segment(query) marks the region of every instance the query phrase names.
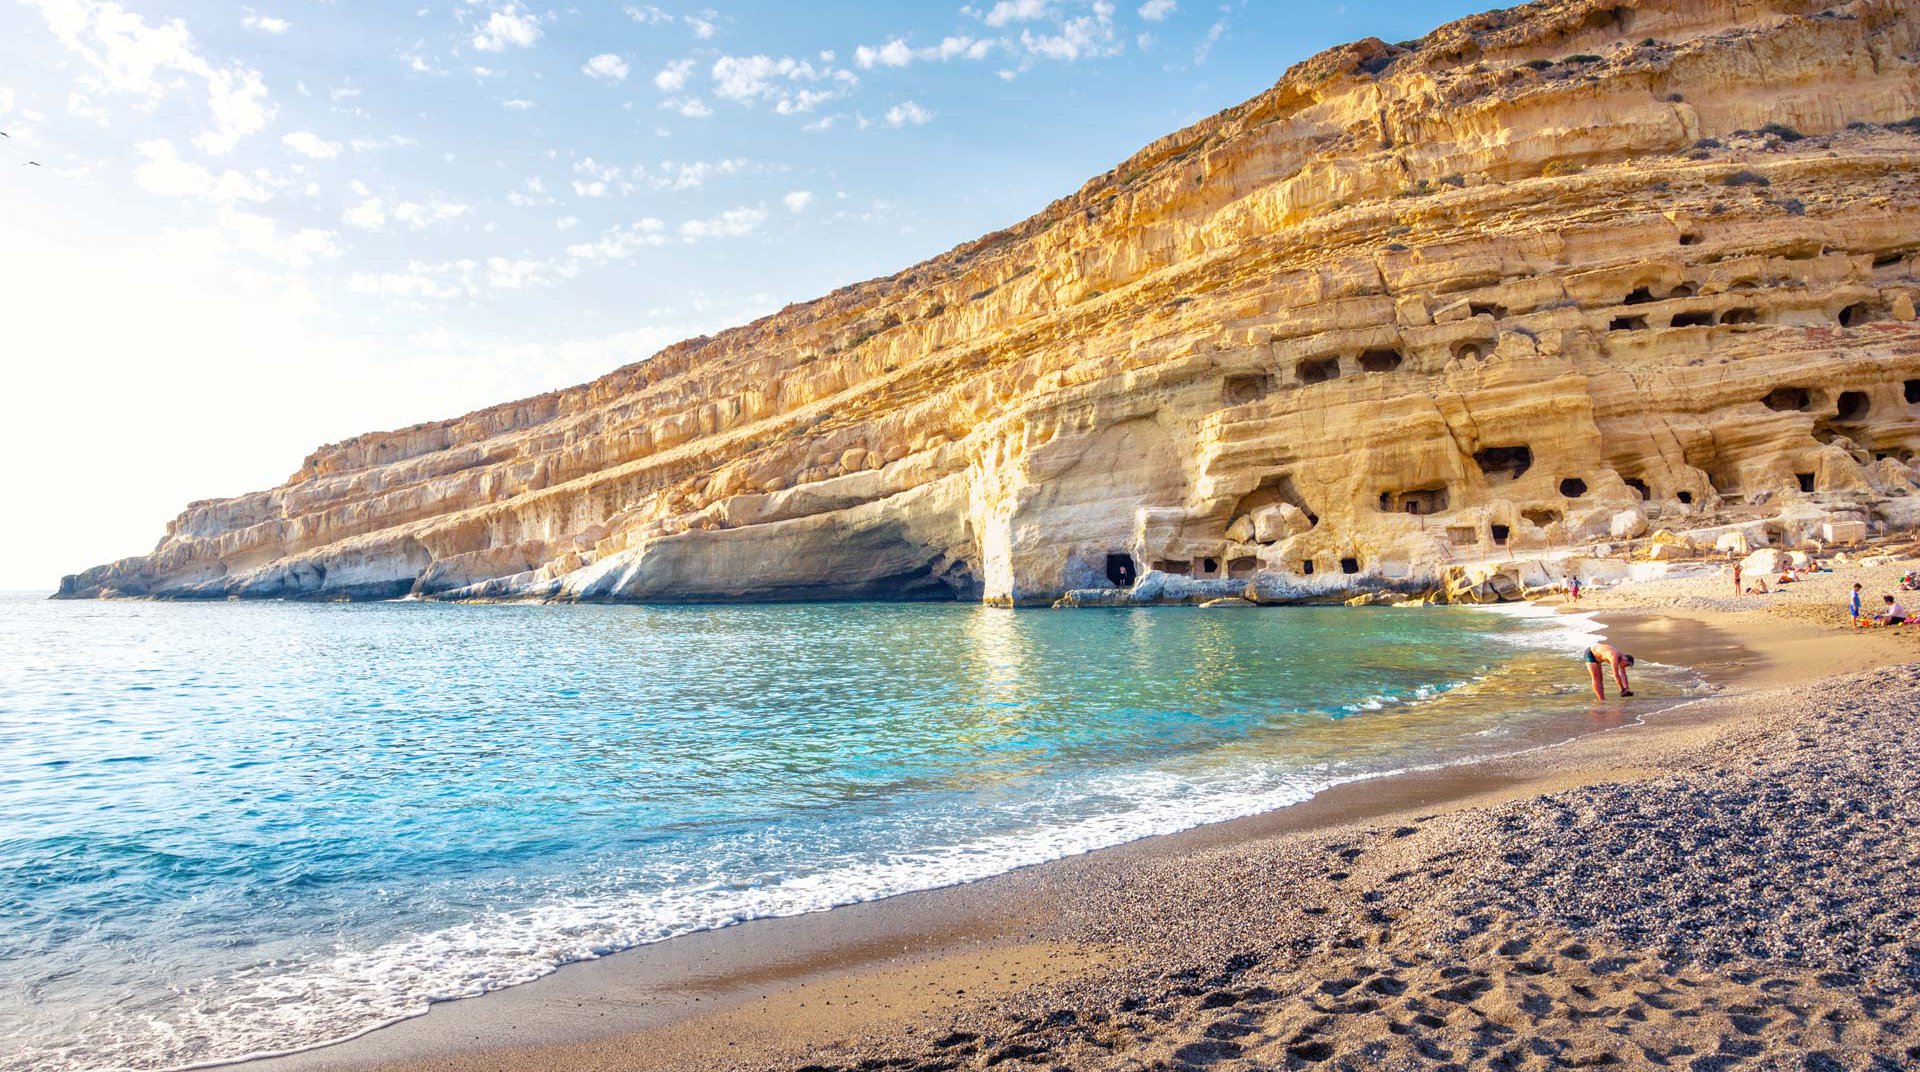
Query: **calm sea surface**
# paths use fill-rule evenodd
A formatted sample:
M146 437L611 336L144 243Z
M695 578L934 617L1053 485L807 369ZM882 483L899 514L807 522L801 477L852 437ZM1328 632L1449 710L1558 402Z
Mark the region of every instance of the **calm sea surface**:
M422 1011L427 1003L529 981L565 963L700 929L976 879L1035 862L1295 803L1334 783L1388 770L1482 756L1620 722L1622 708L1591 709L1580 651L1583 623L1450 609L1352 611L1343 609L1006 611L969 605L686 607L63 603L0 596L0 1070L164 1068L318 1044ZM1671 697L1688 687L1683 673L1651 671L1641 693Z

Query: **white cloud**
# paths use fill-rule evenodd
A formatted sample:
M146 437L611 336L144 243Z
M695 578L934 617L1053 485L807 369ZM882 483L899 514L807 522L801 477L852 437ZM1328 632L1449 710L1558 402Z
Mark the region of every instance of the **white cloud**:
M338 156L342 150L342 143L335 141L327 141L312 132L302 130L283 135L282 142L294 151L313 159L332 159Z
M556 219L555 224L556 229L562 231L570 230L577 226L581 221L579 217L575 216L564 216Z
M305 268L318 260L340 257L344 251L338 243L334 232L315 228L301 228L282 236L275 221L265 216L241 212L229 212L222 215L221 224L235 247L291 268Z
M386 148L398 148L411 147L418 144L416 139L400 135L390 135L384 138L354 138L348 144L355 153L364 153Z
M766 209L758 207L741 207L727 210L707 219L689 220L682 223L677 232L688 241L714 237L742 237L758 229L768 216Z
M993 42L965 36L948 36L937 45L914 49L899 38L893 38L880 47L860 46L855 50L855 64L864 69L872 69L877 66L903 68L915 61L945 61L957 58L976 60L984 58L991 50Z
M548 193L542 179L537 176L533 176L526 179L522 190L510 191L507 195L508 203L521 207L530 207L552 205L556 200Z
M1000 0L984 17L985 24L995 27L1001 27L1013 22L1036 20L1047 15L1047 0Z
M888 125L896 128L908 125L923 125L934 119L934 113L924 108L913 101L907 100L893 106L884 114Z
M410 201L402 201L394 207L392 214L394 219L404 223L416 230L424 229L433 223L449 221L463 216L471 211L471 207L465 204L444 201L436 197L423 204Z
M634 21L648 25L661 25L679 22L688 27L698 39L711 39L716 32L715 13L709 9L696 15L675 16L654 5L629 5L623 10Z
M1138 9L1139 16L1148 21L1161 21L1172 15L1178 8L1177 0L1147 0Z
M774 58L765 55L739 56L723 55L716 60L710 72L716 96L747 104L763 99L773 99L782 114L808 111L821 101L842 95L859 80L852 72L789 57ZM794 83L827 83L832 88L824 90L799 90Z
M383 203L380 198L370 198L351 206L342 214L341 223L360 230L372 232L382 230L386 224L387 216Z
M1118 55L1125 47L1116 36L1113 23L1114 5L1106 0L1094 0L1091 14L1070 19L1059 24L1051 34L1022 30L1021 42L1028 52L1044 58L1071 62L1084 58L1097 58Z
M275 17L261 15L250 10L242 17L242 25L248 28L275 35L284 34L289 28L289 24L286 20Z
M647 217L630 224L613 228L606 232L596 242L575 244L567 247L567 255L573 259L604 263L613 260L630 259L643 249L661 246L667 241L664 222L656 218Z
M0 87L0 115L9 115L14 112L16 104L15 92L9 87Z
M662 102L661 107L670 109L687 118L707 118L713 114L712 108L698 97L687 97L685 98L670 98Z
M619 55L612 53L602 53L592 57L582 67L582 72L592 77L612 82L624 80L628 76L630 69L628 63Z
M136 149L144 161L134 170L134 180L139 187L150 192L168 196L201 199L217 205L230 206L240 202L266 202L273 196L266 184L264 172L249 176L233 169L226 169L217 175L204 166L180 159L171 141L163 138L140 142Z
M80 77L83 87L93 93L122 93L143 98L150 108L186 82L180 76L199 81L205 88L212 126L193 140L204 151L218 155L229 152L239 140L264 128L276 112L260 72L240 65L220 65L201 56L185 23L178 19L156 24L110 0L25 0L41 12L55 38L84 61L89 71Z
M526 48L535 43L542 35L538 17L528 13L522 13L516 4L509 4L490 13L488 19L476 32L472 40L473 46L484 51L502 51L514 47Z
M1223 19L1211 25L1208 32L1195 49L1193 61L1196 65L1203 65L1208 61L1211 50L1223 35L1227 25L1227 20Z
M533 101L522 99L510 99L501 102L503 107L513 110L522 111L532 109L535 105Z
M797 213L805 211L813 201L814 196L811 191L798 190L789 192L782 198L783 202L790 211Z
M692 59L682 59L669 64L654 75L654 85L664 92L678 92L684 89L696 62Z

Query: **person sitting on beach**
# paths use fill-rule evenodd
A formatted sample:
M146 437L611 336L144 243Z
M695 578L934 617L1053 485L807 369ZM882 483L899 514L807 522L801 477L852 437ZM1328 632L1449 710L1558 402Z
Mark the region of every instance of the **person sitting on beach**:
M1879 624L1889 626L1900 625L1908 620L1908 613L1906 609L1893 595L1882 595L1887 609L1875 618Z
M1775 587L1795 583L1797 578L1789 572L1784 572L1774 580Z
M1606 700L1606 696L1601 664L1605 663L1610 667L1622 697L1633 697L1626 670L1635 664L1635 658L1604 642L1588 647L1584 654L1584 660L1587 664L1595 694L1601 700Z
M1746 588L1746 594L1769 594L1766 580L1763 578L1754 585Z
M1854 627L1859 628L1864 624L1862 603L1863 597L1863 587L1861 583L1856 582L1852 587L1849 603L1849 613Z

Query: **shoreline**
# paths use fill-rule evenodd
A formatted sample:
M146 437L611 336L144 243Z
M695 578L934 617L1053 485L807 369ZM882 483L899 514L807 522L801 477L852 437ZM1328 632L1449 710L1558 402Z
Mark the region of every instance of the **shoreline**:
M1319 836L1355 825L1480 809L1575 787L1635 780L1656 774L1637 754L1663 746L1691 747L1756 716L1737 709L1739 699L1760 689L1807 680L1810 665L1838 674L1895 661L1896 650L1800 623L1714 611L1583 605L1612 641L1655 660L1692 668L1721 690L1706 698L1678 701L1642 717L1496 758L1367 778L1334 786L1297 805L1029 866L972 883L904 894L797 916L762 919L666 940L564 967L538 980L472 998L436 1003L423 1014L326 1046L219 1066L258 1072L348 1072L354 1070L700 1067L725 1054L726 1064L763 1062L856 1037L912 1036L916 1023L944 1013L954 1002L991 1003L1037 985L1083 977L1112 962L1114 951L1057 935L1051 906L1113 867L1263 842Z

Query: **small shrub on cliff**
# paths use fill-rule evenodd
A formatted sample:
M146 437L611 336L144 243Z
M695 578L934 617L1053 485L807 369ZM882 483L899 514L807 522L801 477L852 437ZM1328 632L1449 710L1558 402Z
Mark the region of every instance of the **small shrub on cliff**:
M1555 177L1579 174L1585 170L1585 166L1576 162L1563 160L1555 160L1548 163L1542 170L1543 177Z
M1446 185L1450 185L1456 188L1464 188L1466 182L1463 175L1459 173L1453 173L1440 178L1439 182Z
M1555 66L1554 61L1543 59L1537 59L1526 61L1525 66L1536 71L1543 71Z
M1723 144L1719 139L1710 137L1698 139L1693 147L1696 149L1715 149L1722 148Z
M1602 57L1594 54L1575 54L1564 58L1561 62L1567 65L1584 65L1602 62Z
M1803 202L1796 198L1790 198L1779 202L1779 206L1787 213L1794 216L1805 216L1805 207Z
M1791 127L1778 123L1768 123L1761 128L1760 132L1775 137L1786 142L1796 142L1805 138L1803 134Z
M1897 121L1886 124L1887 129L1902 131L1909 134L1920 135L1920 115L1906 120Z
M1409 251L1410 247L1402 243L1396 242L1387 244L1384 248L1388 251L1397 252L1402 252Z
M1722 185L1730 187L1750 186L1755 187L1771 187L1771 180L1756 172L1746 169L1742 169L1731 174L1721 180Z

